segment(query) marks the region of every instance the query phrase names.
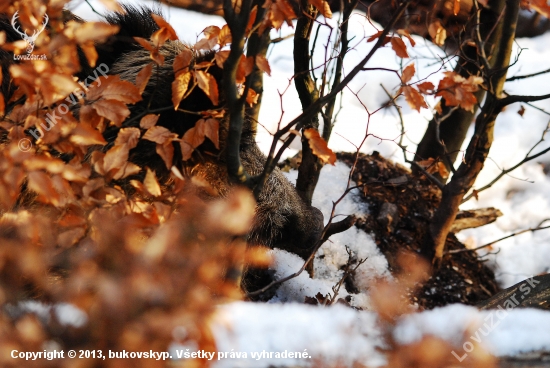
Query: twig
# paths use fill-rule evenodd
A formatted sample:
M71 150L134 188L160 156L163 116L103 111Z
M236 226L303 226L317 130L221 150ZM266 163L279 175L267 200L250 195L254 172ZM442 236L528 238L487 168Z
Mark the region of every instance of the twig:
M508 169L502 170L501 173L490 182L486 185L480 188L475 190L476 196L480 192L485 190L491 187L501 178L525 163L534 159L550 151L550 147L547 148L541 151L536 154L529 156L529 155L534 149L537 146L544 141L545 134L550 130L550 122L549 122L546 129L544 130L540 139L528 152L524 158L520 162ZM474 192L472 192L462 200L462 203L466 202L474 196Z
M517 76L511 77L506 79L507 82L519 80L528 78L540 75L545 74L550 72L550 69L546 69L546 70L530 74L526 75Z
M550 220L550 219L545 219L537 227L521 230L513 233L483 245L475 248L467 249L450 250L445 253L448 254L455 254L465 252L473 252L490 246L496 243L509 238L528 232L533 232L550 228L550 225L541 227L542 223Z
M332 305L336 299L339 293L339 291L346 278L355 272L367 259L360 259L352 269L353 258L354 258L348 246L346 246L346 251L348 255L348 260L344 268L344 274L340 279L337 284L332 287L333 292L333 296L324 305Z

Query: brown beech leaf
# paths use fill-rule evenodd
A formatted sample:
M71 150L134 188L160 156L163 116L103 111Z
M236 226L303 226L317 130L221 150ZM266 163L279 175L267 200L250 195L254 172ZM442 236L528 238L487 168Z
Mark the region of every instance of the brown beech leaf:
M115 145L107 151L103 159L103 171L108 174L112 170L118 170L122 168L126 163L128 159L129 153L129 148L125 145Z
M550 6L547 2L546 0L522 0L521 3L522 7L528 9L532 9L539 13L545 17L550 19ZM483 5L487 6L487 3Z
M195 50L201 50L205 49L208 50L213 48L217 45L218 41L218 37L221 31L220 27L214 26L209 26L204 29L202 33L206 36L194 45Z
M427 94L432 92L435 90L435 86L430 82L425 82L421 83L416 85L416 86L419 90L422 93Z
M395 51L397 56L403 58L408 58L409 56L407 52L406 46L402 39L398 37L392 37L391 40L392 49Z
M312 150L313 154L317 156L323 163L329 163L334 166L336 161L336 156L332 150L328 146L325 140L320 136L318 131L314 128L310 128L303 131L303 135L308 141L309 145Z
M148 114L141 119L140 123L140 127L144 129L148 129L154 126L157 122L159 118L159 115L149 114Z
M95 67L98 57L98 55L94 44L92 40L88 42L80 45L80 47L86 57L87 60L91 67Z
M210 118L206 119L201 119L196 123L195 127L197 131L198 136L202 135L204 141L204 136L208 137L210 141L212 141L217 149L219 149L219 121L214 118Z
M253 27L256 20L257 13L258 7L256 4L252 9L250 13L248 22L245 33L249 33L252 29L252 27Z
M260 55L256 56L256 64L258 68L259 69L267 74L269 75L267 76L271 76L271 69L268 60L263 56Z
M165 28L160 28L160 29L154 32L151 36L151 40L153 44L157 50L164 45L167 40L168 40L170 36L169 31Z
M158 155L162 158L167 168L168 169L169 169L173 166L173 161L174 149L172 141L167 140L165 143L156 145L156 151Z
M172 83L172 102L174 106L174 110L178 109L180 103L188 89L189 83L192 73L187 71L186 73L182 73L178 74Z
M367 43L370 42L371 42L375 40L380 37L383 32L384 31L378 31L378 32L371 36L367 39Z
M422 108L428 108L423 96L414 88L410 86L403 86L401 89L405 96L405 98L410 107L418 111Z
M308 0L308 2L316 8L317 8L320 13L327 18L332 18L332 13L330 7L330 6L326 0Z
M127 81L119 80L118 76L115 78L111 77L106 80L108 84L104 89L102 93L103 99L108 100L114 100L123 102L127 104L134 104L142 99L140 91L135 85Z
M453 9L453 13L455 16L458 15L458 14L460 10L460 0L454 0Z
M246 98L246 102L252 107L253 105L258 103L258 99L260 95L255 92L251 87L248 91L247 97Z
M414 64L411 64L405 68L401 77L403 85L409 82L411 80L415 73L415 68Z
M153 65L152 63L149 63L138 73L136 77L135 84L138 89L140 94L142 94L145 90L151 76L152 75Z
M521 116L523 117L526 110L524 106L522 105L521 104L520 108L517 113Z
M292 7L287 0L267 0L263 6L263 7L267 9L264 22L263 21L262 25L259 30L261 34L266 28L271 26L277 30L281 28L282 24L285 22L290 26L292 26L292 20L296 18L296 15Z
M446 106L459 106L468 111L473 111L474 107L477 102L477 100L474 94L479 88L479 86L483 81L482 77L474 76L470 76L467 80L454 72L444 72L445 76L439 83L436 96L441 96L444 100Z
M173 69L176 76L180 74L188 72L190 67L193 60L193 51L187 48L185 48L175 57L173 65Z
M182 154L182 160L185 161L191 158L194 150L194 146L193 148L188 142L181 140L180 142L180 146ZM190 128L193 129L195 128Z
M414 47L416 43L408 31L403 29L399 29L398 31L397 29L397 33L407 38L411 44L412 47Z
M46 203L50 203L55 205L59 203L60 195L55 189L51 176L47 174L42 171L32 171L27 174L28 182L28 188L36 193L40 196L36 199L40 202Z
M156 143L161 144L165 143L166 141L170 141L176 138L176 134L172 132L166 128L161 126L153 126L145 132L142 138L148 140L152 141Z
M217 66L223 69L223 65L227 59L229 55L230 51L228 50L221 50L223 51L218 51L215 55L215 59Z
M178 40L178 37L175 31L171 25L162 17L156 14L152 13L151 12L151 16L159 27L160 28L165 28L167 31L168 35L168 39L173 41Z
M105 118L97 114L96 110L92 106L88 105L85 105L80 108L79 116L81 124L85 124L97 129L102 133L104 129L104 123Z
M246 57L242 55L238 65L236 76L236 82L239 83L244 83L246 76L251 75L249 74L253 71L254 65L254 58L252 57Z
M126 145L130 149L135 148L137 145L141 134L139 128L133 127L123 128L119 130L117 137L115 141L115 145Z
M186 131L182 138L182 141L187 143L192 149L196 148L204 142L205 137L204 133L204 129L198 129L197 126L200 126L199 122L205 119L201 119L197 122L196 126Z
M161 191L160 186L156 178L155 173L148 168L147 169L147 170L145 178L143 183L145 188L148 193L155 197L161 196Z
M164 57L161 53L160 55L158 48L154 47L149 41L143 38L138 37L134 37L134 40L140 44L144 49L150 52L150 56L153 61L157 64L159 65L163 65L164 63Z
M218 36L218 44L222 47L232 42L232 39L229 27L226 23L222 28Z
M92 107L96 110L97 114L104 117L108 119L114 123L118 126L130 115L130 111L124 103L119 101L113 100L100 100L92 104Z
M87 124L81 123L76 126L71 133L69 140L74 143L80 145L84 146L91 145L103 145L107 144L102 134L96 129Z
M216 81L214 77L210 74L200 70L195 72L195 74L199 88L207 95L215 106L218 105L218 86Z
M445 28L442 26L440 21L436 19L436 20L431 23L428 27L428 32L432 40L435 44L439 46L443 46L445 42L447 35Z
M104 42L108 37L113 35L117 33L120 27L101 22L86 22L84 23L78 23L74 28L74 39L80 44L85 43L89 41Z
M0 95L0 116L3 116L5 113L5 101L4 96L1 92Z

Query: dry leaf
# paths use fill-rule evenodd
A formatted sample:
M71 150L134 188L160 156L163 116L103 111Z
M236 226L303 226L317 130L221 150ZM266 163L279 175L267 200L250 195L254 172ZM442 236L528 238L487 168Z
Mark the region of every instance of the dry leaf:
M330 6L326 0L308 0L308 2L317 8L320 13L327 18L332 18L332 13L330 7Z
M140 123L140 127L144 129L148 129L154 126L157 122L159 118L159 115L149 114L148 114L141 119Z
M405 68L401 77L403 85L409 82L414 75L415 73L415 68L414 64L411 64Z
M186 48L185 48L175 57L173 65L174 73L177 75L188 72L194 57L193 53L190 49Z
M428 94L434 91L435 90L435 86L430 82L425 82L421 83L416 85L416 86L419 90L421 93Z
M155 173L148 168L147 169L146 176L143 183L145 188L148 193L155 197L161 196L161 191L160 186L156 178Z
M115 141L115 145L126 145L130 149L135 148L137 145L141 134L139 129L134 127L130 127L128 128L123 128L119 130L117 137Z
M152 74L153 66L153 64L149 63L138 73L136 77L135 84L138 89L140 94L142 94L145 90L150 78Z
M173 163L174 149L172 141L168 140L162 144L157 144L156 147L156 151L158 155L162 158L168 170L172 167Z
M408 58L409 56L407 52L406 46L402 39L398 37L392 37L391 40L392 49L396 52L396 55L402 58Z
M325 140L320 136L318 131L314 128L310 128L303 131L303 135L308 141L309 145L312 150L313 154L317 156L323 163L329 163L334 166L336 161L336 156L332 150L328 146Z
M197 134L203 136L203 141L205 136L213 143L218 150L219 148L219 121L214 118L210 118L206 119L201 119L196 123L195 127L197 130Z
M169 140L171 141L177 137L177 135L166 128L161 126L153 126L144 133L143 139L149 140L159 144L162 144Z
M86 124L81 123L76 126L71 133L70 137L70 141L76 144L84 146L91 145L103 145L107 144L102 134L97 130Z
M118 126L130 115L130 111L124 103L119 101L111 100L101 100L97 101L91 105L96 111L98 115L102 116L108 119L114 123Z
M431 38L434 43L439 46L443 46L445 42L447 36L446 31L441 24L440 20L436 20L430 24L428 28L428 31Z
M174 106L174 110L177 110L184 96L188 89L190 78L191 80L191 72L187 72L185 73L181 73L177 75L175 79L172 83L172 102Z
M257 57L256 55L256 64L258 68L259 69L267 74L269 75L267 76L271 76L271 69L268 61L265 57L265 56L258 55Z
M165 19L158 15L151 12L151 16L159 27L160 28L165 28L167 31L168 35L168 39L173 41L178 40L178 36L173 28Z
M405 98L410 107L418 111L419 112L421 108L428 108L423 96L414 88L410 86L403 86L401 89L405 96Z
M214 77L210 74L200 70L195 72L195 76L199 87L209 98L215 106L218 105L218 86L216 81Z

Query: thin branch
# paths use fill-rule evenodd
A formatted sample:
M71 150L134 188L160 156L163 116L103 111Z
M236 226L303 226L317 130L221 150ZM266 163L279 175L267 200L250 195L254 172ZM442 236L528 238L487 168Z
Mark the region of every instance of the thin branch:
M539 226L550 219L544 219L537 227L521 230L508 235L490 242L478 247L469 249L464 249L450 250L445 253L448 254L455 254L465 252L473 252L490 246L496 243L516 236L528 232L534 232L546 229L550 229L550 225L546 226Z
M508 78L505 80L508 82L524 79L534 77L540 75L545 74L550 72L550 68L543 71L538 72L526 75L516 76Z
M344 268L344 273L340 279L337 284L332 287L333 294L329 301L327 301L325 305L332 305L336 299L339 293L339 291L346 278L353 274L367 259L360 259L353 268L352 265L354 258L351 251L347 245L346 247L346 251L348 255L348 260Z
M404 13L411 1L412 0L405 0L400 6L392 19L387 26L382 32L378 40L370 51L351 71L331 92L319 99L308 108L300 115L294 119L281 129L275 134L263 172L258 176L255 192L260 191L266 181L268 176L274 169L283 152L291 143L295 135L288 137L279 151L275 155L275 151L280 138L296 126L296 129L300 130L304 122L320 111L321 107L327 103L343 89L347 86L352 79L357 75L374 54L383 44L386 36Z
M480 188L475 190L476 196L480 192L485 190L491 187L499 180L505 175L506 175L525 163L534 159L541 156L550 151L550 147L547 148L533 155L529 155L534 149L534 148L544 141L544 137L550 128L550 121L549 124L543 133L539 141L532 147L521 161L515 165L508 169L502 170L500 174L494 178L491 182ZM462 203L466 202L474 196L474 192L472 192L462 200Z
M511 95L506 97L499 100L497 104L501 107L504 107L511 104L518 102L531 102L543 100L550 98L550 94L545 94L547 95L533 96L529 96Z

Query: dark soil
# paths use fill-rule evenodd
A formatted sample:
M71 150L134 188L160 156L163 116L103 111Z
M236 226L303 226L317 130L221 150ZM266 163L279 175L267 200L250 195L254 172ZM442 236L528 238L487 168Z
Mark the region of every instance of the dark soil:
M397 255L403 250L411 251L420 254L421 245L431 219L440 201L441 191L423 176L416 176L407 168L386 159L375 152L371 155L360 154L353 177L354 181L362 187L362 198L369 206L369 215L355 225L373 236L380 250L386 257L392 272L398 272ZM473 305L490 297L499 290L492 271L477 257L475 251L444 255L441 267L415 292L410 295L413 303L417 303L423 310L454 303L460 303ZM466 247L451 233L447 238L446 249L462 249ZM337 158L351 166L355 160L355 154L340 153Z

